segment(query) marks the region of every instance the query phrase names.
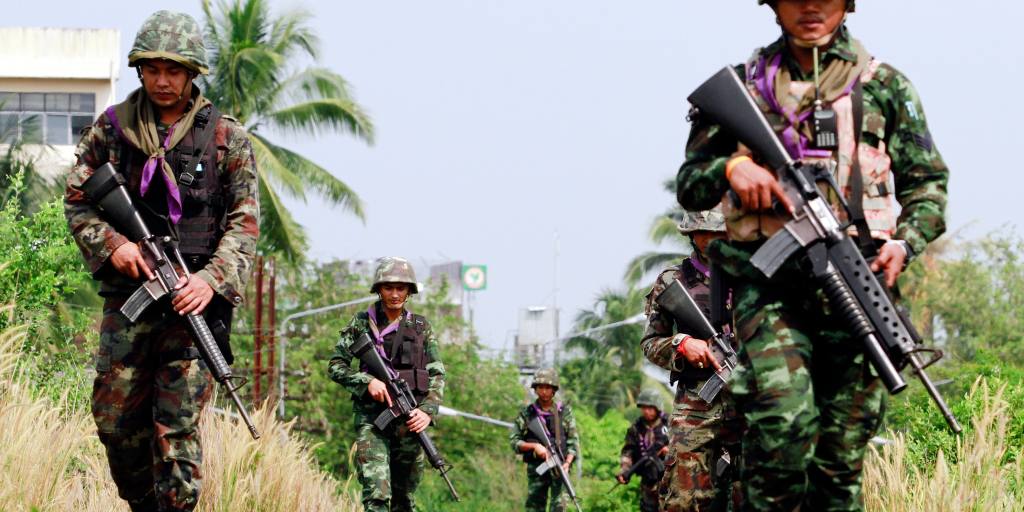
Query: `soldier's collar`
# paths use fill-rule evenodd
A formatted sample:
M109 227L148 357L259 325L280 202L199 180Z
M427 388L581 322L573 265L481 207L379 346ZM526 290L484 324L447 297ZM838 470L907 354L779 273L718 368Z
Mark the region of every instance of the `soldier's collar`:
M857 62L857 53L848 29L844 24L838 29L835 39L828 49L821 52L821 60L823 67L830 59L839 58L851 62ZM790 70L798 72L792 76L803 76L802 70L789 50L783 34L774 42L761 50L761 54L768 60L779 52L783 52L783 57Z

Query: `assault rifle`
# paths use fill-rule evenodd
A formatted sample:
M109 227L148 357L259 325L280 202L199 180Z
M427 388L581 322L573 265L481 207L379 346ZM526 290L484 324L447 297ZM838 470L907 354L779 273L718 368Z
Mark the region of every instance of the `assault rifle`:
M677 278L656 298L656 303L670 313L674 318L681 331L700 339L709 341L709 347L715 360L721 368L704 383L698 392L699 397L710 405L728 381L738 362L737 356L732 346L734 335L730 332L721 332L715 329L698 306L686 288Z
M190 277L189 271L174 240L168 236L157 237L151 233L133 204L124 186L125 180L109 162L94 171L93 175L83 183L82 188L90 202L102 212L105 219L120 233L141 246L146 263L156 276L140 286L129 298L120 310L133 323L152 304L175 294L174 288L180 279L179 268L186 278ZM222 385L234 404L254 440L260 436L236 392L247 382L243 377L234 376L204 317L194 312L185 316L196 346L215 380Z
M547 450L548 456L546 460L536 470L537 475L542 475L550 470L555 470L559 476L563 483L578 512L582 512L576 493L569 478L569 474L563 466L564 460L564 454L561 453L561 447L554 444L548 435L547 430L539 416L535 416L527 425L529 432L541 442Z
M756 251L750 262L770 278L794 254L802 250L832 309L846 324L855 337L863 341L867 357L890 393L895 394L906 388L906 384L899 371L909 365L921 381L953 431L959 434L962 429L924 370L942 357L941 351L924 348L918 334L905 311L894 304L888 291L870 269L869 264L847 232L849 225L839 221L819 187L822 183L833 191L844 209L850 210L828 167L793 160L781 143L744 85L731 67L726 67L698 87L688 99L700 115L707 115L749 148L776 176L795 209L792 219ZM924 352L931 355L924 364L918 356Z
M635 473L649 464L653 464L655 471L658 475L662 475L665 470L665 465L663 460L658 454L665 445L661 444L656 444L647 450L640 459L635 462L624 472L621 475L627 483Z
M380 355L374 347L374 341L365 333L351 345L351 351L366 366L370 374L385 384L393 405L389 408L384 410L374 421L375 427L383 431L396 420L407 420L418 404L407 382L402 379L392 370L387 367ZM415 433L430 465L438 471L447 485L453 499L458 502L460 498L447 474L452 469L451 465L446 463L426 431Z

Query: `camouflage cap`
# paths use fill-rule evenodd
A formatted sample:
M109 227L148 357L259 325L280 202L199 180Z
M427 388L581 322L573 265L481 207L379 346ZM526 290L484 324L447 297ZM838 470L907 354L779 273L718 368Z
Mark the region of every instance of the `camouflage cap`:
M542 369L539 369L535 374L530 388L534 388L539 385L549 385L553 387L557 390L559 387L559 381L557 371L553 368L546 368Z
M847 8L846 7L847 12L855 12L855 0L847 0L846 4ZM763 5L767 4L772 5L775 0L758 0L758 5Z
M644 389L639 394L636 400L637 407L648 406L656 408L660 411L663 410L663 404L661 396L656 389Z
M167 59L178 63L200 74L207 74L209 70L205 45L199 24L189 14L160 10L146 19L137 34L131 50L128 55L129 67L136 67L139 61L150 59Z
M385 283L404 283L410 285L410 293L414 294L418 292L418 287L413 268L411 264L406 259L399 257L385 257L380 259L374 275L374 279L371 289L371 293L377 293L379 285Z
M700 211L699 212L687 211L677 228L681 234L688 235L697 231L726 232L724 215L719 205L710 210Z

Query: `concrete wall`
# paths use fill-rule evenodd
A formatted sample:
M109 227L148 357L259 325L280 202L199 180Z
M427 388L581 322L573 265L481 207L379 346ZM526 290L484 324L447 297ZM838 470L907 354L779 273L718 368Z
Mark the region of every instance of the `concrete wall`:
M96 99L94 117L116 100L116 84L122 59L127 58L121 54L119 30L112 29L82 29L6 27L0 29L0 91L10 92L93 93ZM74 148L78 141L78 134L72 134L72 145L27 146L26 151L30 157L38 159L35 167L45 178L59 181L74 161ZM7 149L0 144L0 150Z

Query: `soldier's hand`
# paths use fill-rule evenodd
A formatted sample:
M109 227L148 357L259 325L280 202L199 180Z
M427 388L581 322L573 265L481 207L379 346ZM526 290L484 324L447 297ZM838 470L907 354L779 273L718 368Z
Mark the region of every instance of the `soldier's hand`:
M792 203L775 177L773 173L748 159L736 163L728 178L731 188L740 199L742 208L749 211L763 211L772 209L772 198L774 197L790 212L795 211Z
M430 416L421 410L419 409L414 409L411 414L406 424L412 433L418 433L426 429L431 420Z
M368 394L376 401L386 403L389 408L393 406L392 401L387 391L386 385L381 381L379 379L373 378L368 385Z
M111 264L117 271L134 279L139 279L142 275L149 279L153 279L154 275L145 261L141 251L136 243L129 242L123 244L116 248L109 258Z
M616 480L621 484L625 485L627 482L623 474L620 474L616 476Z
M542 460L546 460L549 454L547 449L542 444L538 443L534 443L533 451L536 456Z
M570 464L567 460L566 462L563 462L562 467L564 472L568 474L569 470Z
M871 265L871 271L876 272L883 270L885 277L885 282L888 287L893 287L902 271L907 257L906 251L902 244L897 242L887 241L881 248L877 257Z
M688 335L680 345L678 350L690 365L697 368L712 368L717 371L721 369L711 350L707 341L698 339Z
M669 451L669 447L667 446L663 446L659 451L657 455L662 458L663 458L667 455Z
M211 286L203 279L194 274L188 279L181 277L175 287L175 293L171 302L173 309L181 315L185 315L193 313L202 314L206 307L212 299L214 292Z

